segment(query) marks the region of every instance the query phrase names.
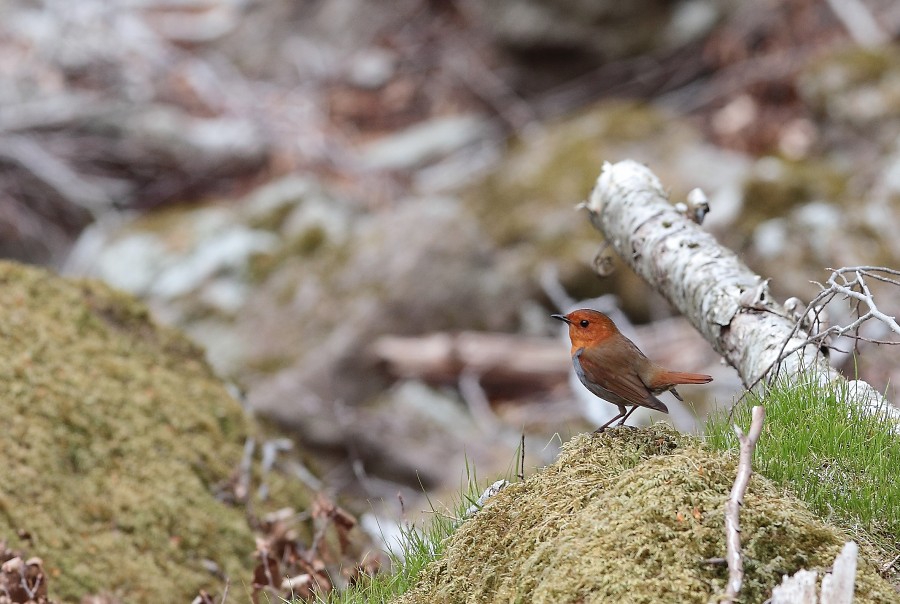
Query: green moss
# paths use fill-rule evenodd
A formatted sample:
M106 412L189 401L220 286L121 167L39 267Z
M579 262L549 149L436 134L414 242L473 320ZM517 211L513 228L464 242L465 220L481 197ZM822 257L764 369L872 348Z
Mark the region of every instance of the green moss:
M89 593L111 592L130 602L189 601L200 587L218 587L220 582L203 569L203 559L213 560L232 578L248 576L254 542L242 510L220 503L211 491L229 479L238 463L249 427L241 409L210 371L200 350L174 331L153 325L144 306L96 282L65 281L41 270L0 262L0 330L4 343L0 361L0 414L4 419L4 435L0 449L4 470L0 490L0 536L41 556L50 574L51 596L73 602ZM28 530L34 543L17 543L16 530Z
M849 176L830 163L813 161L793 162L771 159L778 162L779 173L774 177L753 176L747 179L743 186L744 206L738 227L745 237L749 238L759 224L771 218L787 216L791 210L811 201L822 199L839 201L846 198Z
M247 269L247 277L249 282L257 284L262 283L279 268L280 264L283 260L282 254L272 253L257 253L250 256Z
M327 248L332 252L331 256L343 259L346 255L343 250L344 246L329 246L328 232L321 225L313 225L304 230L283 245L274 253L262 253L254 254L250 259L248 271L249 279L256 283L262 283L270 277L286 263L296 258L308 259L318 255L322 251Z
M318 225L313 225L302 232L289 243L288 248L288 253L301 256L307 256L311 255L322 248L328 241L328 235L324 228Z
M639 141L660 132L666 123L664 115L646 105L616 102L602 104L573 118L553 125L537 137L515 142L503 166L477 186L467 196L467 201L489 233L501 246L522 243L548 245L556 255L572 243L574 235L584 237L593 232L584 218L573 211L571 223L550 229L545 219L550 208L570 210L591 191L603 160L614 159L616 147Z
M805 101L820 113L826 114L834 100L868 85L878 85L882 79L893 78L900 63L900 51L888 44L878 48L868 49L857 46L840 47L817 56L803 71L798 78L798 88Z
M501 492L449 538L443 554L425 570L416 587L396 601L404 604L442 602L707 602L723 593L728 569L704 561L725 554L723 507L735 475L735 458L703 449L697 440L658 425L646 430L616 429L599 436L580 435L565 445L557 462L540 473ZM763 477L754 474L741 514L743 547L747 563L742 602L763 602L784 574L808 567L822 572L830 566L848 536L816 519L806 508ZM897 595L869 562L860 561L855 602L887 602Z
M274 206L267 212L261 212L251 216L247 222L247 226L253 229L264 230L277 233L281 230L286 220L295 209L297 205L301 200L298 198Z

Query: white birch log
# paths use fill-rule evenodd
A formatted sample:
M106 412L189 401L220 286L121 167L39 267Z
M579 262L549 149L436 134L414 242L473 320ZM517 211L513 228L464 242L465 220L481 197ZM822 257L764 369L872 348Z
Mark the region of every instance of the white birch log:
M844 545L840 554L836 557L832 572L825 575L822 580L820 597L816 599L817 572L808 570L801 570L790 577L784 576L781 584L773 589L772 596L769 602L775 604L852 604L854 597L855 579L857 566L858 546L852 541Z
M592 224L602 232L607 241L628 264L687 318L737 371L746 387L754 385L773 367L782 351L798 348L781 363L781 375L798 376L804 368L810 370L824 382L841 378L812 345L802 346L808 335L801 331L790 337L795 324L782 306L771 298L766 280L755 274L730 250L720 245L713 236L688 219L669 202L662 184L648 168L634 161L627 160L612 164L606 163L585 206L589 211ZM881 395L864 382L857 382L852 394L864 404L872 400L883 400Z
M786 575L783 577L782 584L777 586L773 590L771 600L771 604L817 604L817 596L816 592L817 578L817 571L801 570L789 577Z

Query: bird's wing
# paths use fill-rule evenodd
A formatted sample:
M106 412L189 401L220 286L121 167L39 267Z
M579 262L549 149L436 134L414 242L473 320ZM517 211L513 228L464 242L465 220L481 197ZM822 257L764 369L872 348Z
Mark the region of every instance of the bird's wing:
M575 357L576 361L580 363L584 376L578 375L587 388L602 398L606 398L606 394L611 393L621 399L609 401L618 404L637 405L668 413L666 405L652 394L633 368L624 368L616 372L610 369L621 364L620 358L613 349L594 348L586 349L582 348L577 351ZM591 380L602 390L598 392L585 381L589 374Z

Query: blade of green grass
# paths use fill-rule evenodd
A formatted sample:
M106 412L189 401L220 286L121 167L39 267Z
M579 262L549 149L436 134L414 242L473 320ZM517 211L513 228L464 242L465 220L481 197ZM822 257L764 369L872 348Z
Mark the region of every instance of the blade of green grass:
M465 462L465 476L458 497L441 512L425 493L432 515L420 526L409 524L402 525L399 543L401 554L397 554L385 544L385 549L391 561L391 570L374 576L362 576L356 584L340 592L332 592L328 597L319 599L318 604L347 604L384 603L409 590L427 564L441 555L447 537L453 534L463 520L466 510L476 502L487 485L479 485L475 469L466 457Z

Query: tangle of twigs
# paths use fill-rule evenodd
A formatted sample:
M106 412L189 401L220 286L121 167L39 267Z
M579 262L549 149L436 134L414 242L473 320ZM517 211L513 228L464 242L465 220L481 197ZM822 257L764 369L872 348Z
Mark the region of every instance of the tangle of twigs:
M890 345L900 345L900 328L895 317L887 315L877 307L866 279L871 279L900 287L900 270L877 266L855 266L834 269L824 285L816 282L823 289L803 309L795 314L797 321L780 348L778 356L760 376L749 386L750 390L770 375L769 382L774 382L778 377L784 360L809 345L815 345L821 350L834 349L830 342L835 338L844 336L854 340L854 352L859 353L859 342ZM826 325L824 310L827 304L837 298L850 300L857 318L846 325ZM899 337L895 340L889 340L869 338L860 333L861 325L873 319L882 322ZM789 349L787 344L802 330L809 334L805 340Z

